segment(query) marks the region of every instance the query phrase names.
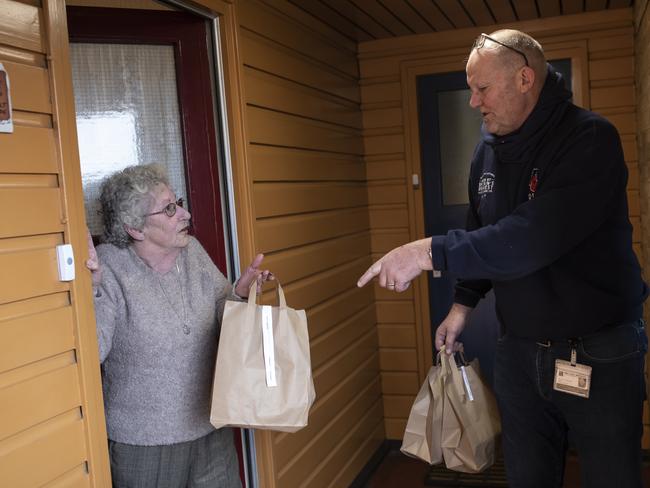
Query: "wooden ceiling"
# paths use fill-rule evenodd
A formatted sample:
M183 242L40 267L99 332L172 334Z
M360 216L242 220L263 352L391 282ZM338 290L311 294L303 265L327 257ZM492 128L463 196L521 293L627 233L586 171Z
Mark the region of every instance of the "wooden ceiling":
M313 16L319 19L351 40L358 42L417 34L422 34L446 30L490 25L609 9L623 8L632 6L634 0L288 0L293 4Z

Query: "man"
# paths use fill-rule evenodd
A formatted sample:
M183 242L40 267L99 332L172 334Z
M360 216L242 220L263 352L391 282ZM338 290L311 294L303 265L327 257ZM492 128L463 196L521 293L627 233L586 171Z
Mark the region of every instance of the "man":
M435 347L451 353L473 307L493 287L496 298L496 310L502 330L495 359L495 390L502 418L504 458L510 487L561 487L569 436L578 452L583 488L641 487L641 462L642 406L645 390L643 372L647 340L642 319L642 305L648 293L633 248L626 196L627 172L618 133L604 118L573 105L560 75L547 64L540 43L520 31L502 30L477 38L466 66L467 82L471 92L470 105L482 112L482 134L471 164L467 229L416 241L393 250L376 262L358 281L361 287L377 275L380 286L402 292L422 270L448 271L461 278L456 285L454 304L435 334Z

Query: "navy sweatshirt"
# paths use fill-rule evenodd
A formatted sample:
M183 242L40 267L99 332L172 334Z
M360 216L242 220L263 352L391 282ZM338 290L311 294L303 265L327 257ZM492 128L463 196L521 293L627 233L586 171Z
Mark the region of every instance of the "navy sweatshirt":
M448 271L461 278L456 287L455 302L473 307L490 288L494 288L498 318L505 330L517 336L539 340L559 340L583 336L609 325L642 317L642 304L648 294L632 244L632 227L629 221L626 190L627 172L619 136L615 128L606 119L569 103L571 93L565 89L562 77L549 66L548 76L535 109L519 130L503 137L484 132L472 159L469 186L470 205L466 230L451 230L444 236L434 236L431 243L434 269Z

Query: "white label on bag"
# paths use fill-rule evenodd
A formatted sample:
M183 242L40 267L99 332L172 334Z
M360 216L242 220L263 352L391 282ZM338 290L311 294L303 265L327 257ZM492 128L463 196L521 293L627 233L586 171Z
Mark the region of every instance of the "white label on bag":
M272 315L272 307L267 305L262 305L262 323L263 345L263 350L265 363L266 381L268 387L273 387L277 386L275 370L274 343Z
M465 365L460 367L462 375L462 376L467 394L468 394L469 401L473 401L474 400L473 395L469 381L469 380L467 376Z

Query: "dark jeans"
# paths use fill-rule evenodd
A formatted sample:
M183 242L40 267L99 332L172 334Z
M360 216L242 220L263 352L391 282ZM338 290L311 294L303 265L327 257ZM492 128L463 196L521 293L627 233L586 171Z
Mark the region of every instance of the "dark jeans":
M507 475L510 488L560 488L562 484L568 435L577 450L581 472L582 488L642 488L641 469L642 405L645 397L644 358L648 343L642 320L608 328L579 340L576 346L577 362L592 367L592 381L589 399L553 390L555 359L570 360L571 347L567 341L541 344L531 340L514 337L506 333L498 342L495 369L495 389L502 420L502 439Z

